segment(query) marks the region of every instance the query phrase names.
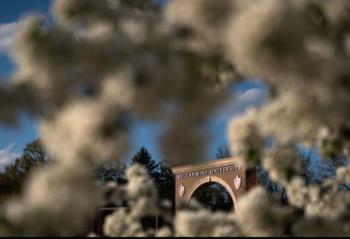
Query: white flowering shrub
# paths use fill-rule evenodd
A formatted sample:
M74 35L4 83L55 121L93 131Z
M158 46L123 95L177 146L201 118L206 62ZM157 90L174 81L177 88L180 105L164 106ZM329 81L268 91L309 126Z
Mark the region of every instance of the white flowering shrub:
M261 187L256 187L239 200L236 212L214 213L201 209L183 209L173 218L166 212L156 196L155 189L146 172L138 166L128 169L128 183L124 186L116 186L116 203L122 197L130 202L131 208L118 210L106 218L103 231L109 236L289 236L350 235L350 193L338 186L350 182L350 166L338 167L336 176L318 185L306 185L303 178L297 176L300 166L294 148L297 143L308 147L315 146L323 158L348 157L350 145L350 2L346 0L264 0L169 0L163 8L150 0L56 0L52 7L53 21L49 22L41 16L32 15L23 18L16 34L11 55L17 67L9 82L0 85L0 123L15 126L19 112L25 112L39 119L41 137L45 146L57 159L56 163L33 174L22 196L8 201L0 214L0 235L76 235L80 233L91 210L100 205L103 193L89 177L92 167L108 158L122 158L131 143L129 132L134 119L151 119L165 124L166 128L159 141L163 151L172 165L200 161L211 136L204 125L215 111L225 103L230 92L228 85L250 77L261 79L269 86L270 94L267 104L232 120L227 131L233 156L240 156L248 166L261 165L274 181L282 184L287 189L288 205L281 205ZM142 227L142 217L162 215L167 223L156 231ZM265 148L265 141L274 138L273 148Z

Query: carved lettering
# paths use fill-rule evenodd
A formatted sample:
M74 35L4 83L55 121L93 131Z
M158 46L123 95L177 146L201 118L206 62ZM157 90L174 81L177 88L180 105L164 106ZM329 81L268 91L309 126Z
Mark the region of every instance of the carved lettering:
M177 176L178 179L186 179L194 177L199 177L216 174L220 173L224 173L233 171L237 171L241 169L240 165L235 164L235 165L226 166L222 167L215 168L208 170L202 170L198 171L190 172L179 174Z

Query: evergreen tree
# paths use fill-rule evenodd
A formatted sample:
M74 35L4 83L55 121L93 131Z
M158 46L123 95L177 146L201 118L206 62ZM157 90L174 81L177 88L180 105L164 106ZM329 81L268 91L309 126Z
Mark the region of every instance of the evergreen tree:
M157 173L154 178L156 187L157 187L158 193L160 198L163 199L167 199L173 202L175 197L175 177L171 169L166 165L165 161L163 161L159 163L159 169Z
M114 181L118 183L119 184L124 184L127 182L125 174L126 166L125 164L119 165L114 164L116 163L111 162L107 162L97 168L95 172L95 175L100 184L104 185L105 184L109 181Z
M340 166L345 166L347 163L347 158L343 157L328 159L317 159L313 160L311 154L300 154L299 157L301 164L301 169L299 174L305 181L306 185L315 184L321 184L324 180L328 178L335 177L336 172L336 168ZM278 194L282 204L288 204L288 200L285 187L271 180L267 172L263 168L259 167L257 169L257 175L260 182L269 192ZM350 184L340 184L340 187L346 190L350 189Z
M175 178L170 168L166 164L165 160L158 162L152 159L151 155L145 147L141 147L140 149L132 159L131 165L137 163L142 165L146 168L154 182L158 192L159 198L163 200L166 199L170 200L174 206L175 190Z
M151 177L157 174L158 169L159 165L157 162L152 159L151 155L145 147L141 147L140 149L132 159L132 161L131 165L135 164L136 163L143 165L147 170L151 176Z
M38 138L32 142L26 145L23 151L22 156L18 158L11 164L5 167L3 172L0 173L0 184L1 188L0 197L0 203L4 201L8 196L21 192L23 186L26 179L33 169L41 165L43 165L49 162L49 157Z

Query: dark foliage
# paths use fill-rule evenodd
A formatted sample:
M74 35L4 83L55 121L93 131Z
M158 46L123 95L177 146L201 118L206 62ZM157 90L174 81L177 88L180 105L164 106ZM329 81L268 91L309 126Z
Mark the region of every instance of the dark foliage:
M31 172L34 169L49 162L49 157L42 145L39 139L37 139L30 143L25 146L22 156L18 158L11 164L5 167L3 171L0 174L0 184L1 188L0 195L0 204L10 196L21 192L25 182L28 176Z

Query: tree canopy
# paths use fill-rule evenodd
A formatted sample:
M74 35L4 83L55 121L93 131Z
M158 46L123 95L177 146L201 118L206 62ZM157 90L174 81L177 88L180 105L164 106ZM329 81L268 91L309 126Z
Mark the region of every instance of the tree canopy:
M23 150L22 155L18 158L16 158L14 162L6 166L2 172L0 172L0 184L1 188L0 197L1 203L10 196L12 196L21 192L24 186L26 181L32 171L43 165L48 163L49 157L46 151L43 147L39 139L27 144Z

